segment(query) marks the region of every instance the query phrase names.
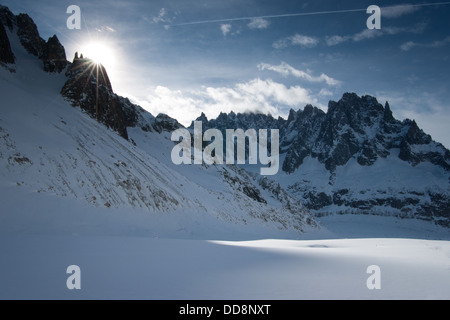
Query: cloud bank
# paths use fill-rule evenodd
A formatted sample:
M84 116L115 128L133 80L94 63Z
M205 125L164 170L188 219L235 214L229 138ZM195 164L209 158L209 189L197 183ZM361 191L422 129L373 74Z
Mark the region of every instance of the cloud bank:
M319 76L313 76L308 72L303 71L295 68L284 62L283 61L280 65L276 66L268 64L262 63L258 65L258 69L262 71L263 70L268 70L276 72L284 76L288 76L290 75L295 77L300 78L312 83L318 83L323 82L330 86L336 86L342 83L340 81L335 79L323 73Z
M203 112L209 118L215 118L222 112L228 113L232 111L238 113L251 112L268 114L269 112L273 117L285 116L290 108L298 109L303 107L308 104L320 105L317 99L312 95L311 91L298 85L289 87L281 83L276 82L270 79L264 79L256 78L249 81L235 84L233 87L202 87L197 90L185 91L175 90L162 86L157 86L149 90L148 95L143 99L132 98L133 102L137 103L155 115L160 113L164 113L176 119L186 127Z

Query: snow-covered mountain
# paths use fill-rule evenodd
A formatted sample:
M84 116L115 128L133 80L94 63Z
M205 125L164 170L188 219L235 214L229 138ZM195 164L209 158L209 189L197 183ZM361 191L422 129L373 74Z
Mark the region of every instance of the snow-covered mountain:
M14 15L5 7L0 7L0 32L1 48L0 87L1 97L0 120L0 142L1 184L7 194L12 192L52 195L58 201L63 198L69 198L100 209L115 208L134 210L147 210L150 214L159 213L184 212L187 216L202 213L205 218L216 220L225 225L253 226L267 232L283 230L294 234L319 227L313 217L300 201L281 188L279 184L234 166L178 166L173 164L170 155L175 142L170 141L171 132L180 126L177 121L165 115L153 116L127 99L116 95L113 91L105 69L78 54L71 63L66 61L64 49L55 36L46 41L41 38L35 24L27 15Z
M204 129L217 128L223 131L227 128L235 129L262 128L280 129L280 151L283 171L273 178L318 216L334 213L356 213L386 215L430 220L445 226L450 226L450 152L441 144L436 142L419 128L415 121L407 119L403 121L395 120L388 102L383 106L372 96L360 97L353 93L345 93L338 102L330 101L327 113L310 105L297 111L291 110L288 119L280 118L276 119L269 115L257 114L220 114L217 119L208 120L203 113L196 121L202 121Z
M250 218L276 225L276 228L302 230L306 227L317 227L313 215L320 216L336 213L358 213L396 216L429 220L444 226L450 226L450 152L421 130L414 120L395 120L388 102L383 106L374 97L345 93L339 102L330 101L327 113L310 105L297 111L291 110L288 119L259 114L222 114L216 119L208 120L203 113L196 121L202 121L204 131L213 128L223 132L227 129L280 129L281 171L275 176L261 177L253 166L175 166L169 157L174 144L170 138L170 133L183 126L165 114L154 116L125 98L114 93L105 68L96 65L87 57L76 54L72 62L67 61L65 52L56 35L46 41L42 39L32 19L26 14L13 15L6 7L0 7L0 50L2 105L0 119L0 159L3 163L2 175L6 184L61 196L71 196L95 206L145 208L153 211L200 210L224 220L245 224Z
M174 144L170 133L183 126L165 114L154 116L113 91L106 70L80 54L68 63L64 49L56 36L43 40L31 18L24 14L15 15L0 5L0 299L221 299L448 299L450 295L449 258L449 152L420 130L415 121L395 121L388 104L383 107L373 98L347 94L338 102L331 102L327 113L311 106L292 112L287 120L259 114L223 114L210 121L202 114L203 129L280 129L281 165L278 175L264 177L259 174L260 165L174 165L170 159ZM81 290L73 290L67 285L72 277L66 270L75 264L81 271ZM347 212L394 215L432 220L442 226L419 220L369 215L321 215ZM367 269L379 267L382 290L370 288L372 276Z

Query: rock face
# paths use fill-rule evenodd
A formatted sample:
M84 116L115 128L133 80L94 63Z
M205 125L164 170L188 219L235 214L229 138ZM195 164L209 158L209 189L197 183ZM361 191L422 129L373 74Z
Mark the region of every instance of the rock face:
M155 131L160 133L164 131L171 132L176 130L183 127L182 126L177 120L176 120L164 114L158 114L153 123L152 122L152 126Z
M45 42L41 41L33 22L25 14L19 18L2 9L0 13L1 24L8 37L2 37L4 44L11 42L11 49L17 56L17 81L9 81L8 76L0 79L1 99L7 101L8 112L2 113L0 121L0 161L3 182L15 188L22 187L34 193L48 193L58 197L70 196L72 200L102 208L123 208L120 210L148 209L150 213L176 213L176 232L184 232L185 219L201 226L201 219L207 219L205 226L210 227L209 221L233 228L239 225L252 232L261 229L264 234L268 231L287 232L294 235L320 227L300 201L289 194L278 183L235 166L192 166L187 170L174 165L169 154L174 145L169 137L171 132L183 126L163 113L155 117L128 100L115 94L105 68L77 54L72 63L66 62L64 49L55 36ZM66 101L54 98L50 104L48 96L54 97L54 89L57 82L62 87L61 92ZM49 72L64 72L56 78L40 71L39 58L43 61L45 70ZM30 117L25 114L32 115L33 125L29 125ZM39 89L34 88L39 80ZM80 109L73 109L70 104ZM189 229L186 234L192 234Z
M372 96L359 96L353 93L345 93L339 101L330 101L327 113L308 104L303 110L291 110L287 120L259 114L222 114L216 119L208 120L204 114L196 120L203 122L203 128L233 129L280 129L280 159L284 159L282 164L284 187L299 198L307 207L320 215L331 212L344 213L391 214L403 217L416 217L434 221L439 224L450 226L450 152L441 144L436 142L419 128L414 120L395 120L388 102L383 106ZM442 181L438 187L433 181ZM351 179L360 179L359 184ZM380 163L384 163L385 167L380 168ZM352 172L360 172L359 176Z
M65 49L64 48L59 41L56 35L52 36L54 37L49 38L47 42L45 43L43 51L42 58L44 65L44 70L47 72L54 72L61 73L68 64L66 57Z
M2 24L10 30L8 31L12 31L13 29L14 24L16 24L16 18L14 14L6 7L2 5L0 5L0 23Z
M203 113L197 120L202 122L204 131L214 127L225 133L225 129L278 129L280 134L280 158L283 172L273 177L273 183L235 168L222 170L223 179L236 192L235 196L264 205L275 199L283 203L283 209L290 214L302 210L303 205L317 215L337 213L383 214L431 220L438 224L450 227L450 152L441 144L436 142L412 120L399 121L395 119L388 103L383 106L374 97L345 93L339 101L330 101L327 113L309 104L299 111L290 110L287 120L269 115L248 113L242 114L222 113L215 119L208 120ZM128 139L128 127L139 127L145 132L170 132L182 127L177 121L163 114L154 117L127 99L119 96L114 93L105 68L77 55L71 64L65 60L65 50L55 35L46 42L40 37L36 26L29 16L22 14L15 16L5 6L0 6L0 64L18 63L20 56L15 59L11 46L20 42L30 55L42 60L44 70L48 72L65 72L67 79L60 93L73 105L79 108L126 139ZM26 158L18 155L10 159L14 163L27 164ZM251 214L258 215L257 209ZM10 42L10 35L15 41Z
M6 31L7 29L11 32L13 28L13 25L15 21L15 16L10 12L8 8L0 5L0 63L5 64L15 64L15 57L12 51L9 39Z
M345 93L339 102L330 102L327 114L320 110L309 107L299 111L288 121L289 131L299 132L295 140L291 145L289 141L284 141L284 145L288 147L283 169L286 173L294 173L307 156L318 158L320 162L325 164L327 170L334 172L338 166L344 166L350 159L355 158L361 166L369 166L375 163L378 158L385 158L390 155L392 149L400 149L399 158L414 165L427 161L449 170L449 152L443 146L432 141L431 137L423 132L414 121L406 120L402 122L394 119L388 103L383 107L374 97L366 96L360 97L352 93ZM415 152L411 145L426 145L431 146L429 152Z
M22 45L28 52L42 60L44 70L48 72L56 72L61 73L68 63L64 47L60 43L56 35L49 38L47 42L41 38L37 27L33 20L26 14L18 14L16 17L6 6L0 6L0 41L1 45L0 54L0 62L7 63L15 63L15 61L5 29L7 28L11 32L15 32L19 38Z
M42 56L44 50L45 42L40 36L37 27L32 19L26 14L20 14L16 16L17 29L18 27L17 33L24 48L31 54L38 57Z
M68 79L60 92L73 106L77 106L102 123L119 133L124 138L128 140L127 127L133 127L137 124L138 116L136 106L132 105L128 100L114 94L108 75L104 67L95 63L91 60L87 58L80 58L77 53L72 63L69 67L66 73Z
M65 50L55 34L46 41L41 38L37 27L33 20L26 14L15 15L6 7L0 5L0 63L5 64L15 64L15 58L10 45L7 30L17 36L21 44L29 54L34 56L42 61L44 71L51 73L60 73L64 71L67 79L61 91L62 95L74 106L79 107L100 122L119 133L124 138L128 140L127 127L138 126L147 131L155 130L159 132L172 130L181 126L177 121L161 114L156 118L148 114L141 108L133 104L127 99L114 94L107 72L103 66L95 64L90 60L76 55L72 63L67 60Z
M9 64L14 64L15 62L15 58L13 52L12 54L10 43L5 29L3 25L3 24L0 23L0 63Z

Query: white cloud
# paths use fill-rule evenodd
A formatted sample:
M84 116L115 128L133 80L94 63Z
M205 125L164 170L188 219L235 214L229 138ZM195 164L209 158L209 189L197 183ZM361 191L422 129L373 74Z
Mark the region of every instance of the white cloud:
M318 83L319 82L325 82L327 85L334 86L341 84L341 82L323 73L319 76L313 76L308 72L303 71L295 68L284 62L283 61L280 65L276 66L268 64L262 63L258 65L258 69L262 71L263 70L268 70L276 72L284 76L292 75L292 76L306 80L310 82Z
M335 35L333 36L326 37L326 42L328 46L334 46L340 44L340 43L348 41L351 38L347 36L343 36Z
M426 23L419 23L412 27L384 27L378 30L376 29L371 30L369 29L365 29L355 34L351 35L340 36L340 35L327 36L325 40L328 46L334 46L348 41L359 42L364 40L377 38L386 35L395 35L405 33L412 33L419 34L423 32L426 27Z
M249 24L248 22L248 27L251 29L266 29L270 25L270 21L267 20L262 18L253 18Z
M311 37L297 34L290 38L293 45L299 45L307 47L313 47L317 45L319 41L318 39Z
M381 14L383 18L396 18L405 15L413 13L419 10L419 6L416 6L408 4L404 4L402 5L398 5L386 7L382 7L381 10Z
M153 23L166 22L165 17L167 13L165 8L161 8L158 15L152 18Z
M301 103L314 103L317 101L311 97L309 91L299 86L286 87L284 84L278 83L271 80L262 80L258 78L246 83L240 84L237 85L236 89L246 98L250 97L252 102L256 102L261 106L265 105L269 107L273 104L279 104L293 107L298 105Z
M413 48L413 47L417 45L418 44L412 41L409 41L405 43L400 46L401 50L404 51L408 51Z
M450 36L446 37L445 39L441 40L435 41L429 44L429 46L434 47L432 48L436 48L444 46L450 44Z
M368 39L373 39L373 38L382 36L384 33L384 29L379 30L373 29L374 30L368 29L364 29L364 30L358 33L354 34L351 38L354 42L357 42Z
M221 24L220 27L223 35L225 36L231 31L231 27L233 27L229 24Z
M324 88L322 88L319 93L319 96L325 97L329 96L333 96L333 92L330 91Z
M280 49L285 48L289 46L301 46L309 48L315 47L319 42L320 41L316 38L312 37L298 34L296 34L293 36L287 37L279 40L273 43L273 47L277 49Z
M96 31L99 32L115 32L117 31L113 28L109 26L103 25L101 26L96 28Z
M265 114L269 113L276 117L285 115L282 107L291 108L300 108L307 104L311 104L320 106L317 99L311 95L310 91L300 86L294 86L288 87L281 83L276 82L270 79L262 80L264 79L256 78L247 82L239 83L231 87L203 87L197 90L189 91L172 90L166 87L160 86L151 89L147 97L138 99L134 98L134 102L139 104L153 114L164 113L176 119L186 127L203 112L205 113L208 118L215 118L222 112L256 112Z
M158 24L162 23L167 24L164 26L166 30L167 29L169 28L171 23L175 20L176 13L172 14L169 16L168 12L165 8L161 8L158 14L158 15L148 18L149 17L144 17L145 20L151 23Z
M408 51L415 47L432 48L437 48L450 44L450 35L442 40L438 40L428 43L416 43L418 42L409 41L405 43L400 46L401 50L406 51Z

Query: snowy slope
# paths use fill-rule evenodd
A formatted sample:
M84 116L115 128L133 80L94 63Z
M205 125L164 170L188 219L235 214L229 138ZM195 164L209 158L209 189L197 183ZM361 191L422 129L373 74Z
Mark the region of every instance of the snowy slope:
M433 222L439 225L450 226L450 151L421 130L415 121L408 119L401 121L395 119L388 103L383 106L374 97L366 96L360 97L354 93L345 93L338 102L330 101L327 113L310 105L296 111L291 109L288 119L275 119L269 115L242 113L220 114L219 118L209 120L203 115L196 120L202 122L204 128L218 128L223 131L227 128L260 129L274 128L280 130L280 171L273 178L286 190L298 199L317 216L336 213L390 215L405 218L416 218ZM254 167L247 165L246 170L256 172Z
M258 176L259 167L211 166L175 166L170 159L171 148L170 131L142 129L152 127L156 118L141 111L137 125L127 129L128 140L62 98L61 89L67 80L65 73L44 73L42 61L25 50L13 30L5 28L16 62L0 69L0 299L450 299L450 235L447 229L422 220L404 220L389 216L343 215L322 216L320 228L301 203L289 194L303 191L293 187L293 181L303 181L303 188L321 184L332 191L348 188L350 183L362 190L371 186L373 178L382 172L386 178L379 188L392 188L392 195L402 192L395 175L408 176L404 186L420 183L410 167L400 163L390 167L382 162L392 159L379 159L371 169L363 172L354 164L336 171L336 184L329 185L329 170L312 158L305 158L302 169L290 175L279 174L276 181ZM66 268L75 264L81 268L81 290L68 290ZM369 290L366 284L368 277L367 266L378 265L381 271L381 290ZM429 169L433 191L443 185L435 166ZM372 195L345 193L361 199Z
M201 300L218 299L230 300L243 299L444 299L450 299L450 246L448 241L381 238L371 239L305 240L266 240L237 242L140 238L132 237L0 236L0 249L3 258L0 262L1 299L178 299ZM80 290L68 290L66 286L66 267L76 265L81 268ZM380 271L380 289L369 290L366 283L371 275L367 273L367 267L377 265Z
M329 216L322 219L323 227L300 235L293 232L281 232L262 224L228 224L215 219L212 215L199 212L152 213L137 209L96 207L69 197L62 198L48 193L25 192L24 187L18 190L2 189L2 213L0 221L0 284L0 299L288 299L450 299L450 236L447 229L424 221L374 216ZM81 290L68 290L66 267L77 264L81 270ZM366 283L368 277L367 268L372 265L380 266L381 273L381 290L368 290Z
M317 215L337 213L365 213L381 215L390 215L408 218L417 218L433 221L438 224L446 225L448 220L444 213L438 214L432 203L433 195L447 195L449 191L448 172L444 169L429 163L424 162L414 167L398 158L398 150L394 150L392 154L383 159L378 159L373 165L365 167L360 166L355 159L350 160L345 166L338 167L332 178L335 183L329 183L331 173L316 159L309 157L305 159L301 169L292 174L280 174L276 179L283 187L305 201L309 201L309 207L313 208ZM418 212L419 207L426 208L430 208L428 213L425 209Z
M67 80L64 74L47 73L42 70L42 61L25 50L14 31L7 31L16 58L15 73L0 67L0 75L2 103L0 114L0 138L1 188L6 190L2 194L14 192L20 194L37 193L55 196L53 201L61 201L65 198L77 199L81 206L88 204L96 208L124 209L146 211L150 214L181 212L187 216L201 213L225 224L255 224L265 230L283 230L297 234L317 226L307 211L293 198L279 198L270 190L264 189L256 177L244 173L238 175L233 167L176 166L171 163L170 152L174 145L167 131L159 132L140 129L153 123L154 117L140 109L139 127L129 128L130 140L125 139L78 108L71 106L61 95L61 89ZM266 199L266 203L259 202L240 192L244 187L254 190ZM226 176L239 175L238 183L227 183Z

